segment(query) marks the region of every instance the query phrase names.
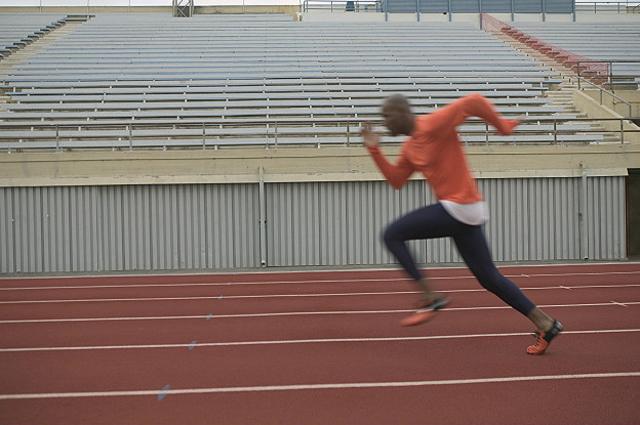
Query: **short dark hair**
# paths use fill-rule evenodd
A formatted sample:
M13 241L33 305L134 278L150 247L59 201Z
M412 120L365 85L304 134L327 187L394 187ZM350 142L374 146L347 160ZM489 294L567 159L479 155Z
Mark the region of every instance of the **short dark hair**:
M411 106L408 99L404 95L400 94L395 94L388 96L385 100L383 104L383 108L403 109L409 112L411 111Z

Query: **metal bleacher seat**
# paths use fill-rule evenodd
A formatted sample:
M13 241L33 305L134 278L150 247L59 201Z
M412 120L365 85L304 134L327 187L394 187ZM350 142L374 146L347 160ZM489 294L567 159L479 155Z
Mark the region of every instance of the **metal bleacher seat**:
M609 22L604 21L600 22L546 23L520 22L516 25L518 29L551 45L565 50L578 56L584 60L602 61L601 65L611 66L612 83L619 84L635 83L636 78L640 77L640 25L636 22L627 22L613 21ZM585 63L581 66L586 68L589 64Z
M27 45L53 29L61 25L66 20L64 16L52 14L13 14L0 14L0 59L18 49Z
M376 25L357 23L297 23L282 15L199 15L187 20L156 14L98 15L23 63L15 66L3 76L11 101L0 115L0 149L169 148L252 145L348 143L362 120L379 120L380 105L387 95L400 92L409 97L417 113L427 113L468 93L477 92L491 98L500 112L508 116L526 116L530 119L554 118L560 134L551 135L549 123L530 125L540 131L509 137L509 142L596 142L601 139L581 124L562 122L575 116L549 104L545 92L558 82L551 71L545 70L490 35L464 23L394 24ZM484 133L485 125L471 124L463 127L467 143L505 142L503 137Z

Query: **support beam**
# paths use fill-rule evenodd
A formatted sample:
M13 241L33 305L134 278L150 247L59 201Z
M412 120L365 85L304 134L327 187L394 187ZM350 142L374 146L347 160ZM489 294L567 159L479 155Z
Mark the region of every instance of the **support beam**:
M172 13L174 17L189 17L193 16L194 12L194 0L173 0L173 5Z

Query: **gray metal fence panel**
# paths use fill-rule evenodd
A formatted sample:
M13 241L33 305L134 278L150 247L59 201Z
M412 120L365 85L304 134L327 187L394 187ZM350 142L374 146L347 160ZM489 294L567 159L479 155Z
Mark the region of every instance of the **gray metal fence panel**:
M395 191L382 182L344 183L321 184L320 189L304 184L278 184L269 187L267 198L271 200L269 212L269 249L268 264L272 266L370 264L389 264L395 262L381 243L381 234L388 223L407 211L435 201L422 182L414 181L401 191ZM580 259L580 211L581 187L579 178L523 178L517 179L480 179L479 185L489 205L491 219L484 229L495 260L500 261L572 260ZM624 218L624 193L620 193L624 179L617 177L591 177L590 208L595 210L586 215L604 214L592 200L597 199L611 206L607 213L607 231L600 231L592 222L588 228L588 239L591 247L589 258L594 259L624 258L625 223ZM461 262L454 244L448 238L432 241L411 243L418 262L431 263ZM318 223L312 223L316 218L312 211L321 211ZM604 184L607 189L596 189ZM325 255L315 255L318 251Z
M349 265L391 263L392 259L381 244L381 235L386 223L404 213L425 204L425 186L423 182L413 181L402 191L395 191L383 182L288 183L269 184L266 189L268 224L268 266L317 265Z
M514 8L515 13L542 13L542 0L514 0Z
M152 186L74 187L18 188L0 188L0 273L81 272L156 270L180 270L259 267L257 192L253 185L160 185Z
M487 13L511 13L512 11L516 13L542 13L543 9L548 13L572 13L573 9L573 0L512 0L492 0L437 0L433 1L427 0L386 0L387 10L391 13L414 13L418 4L422 13L443 13L449 11L449 6L452 13L477 13L480 11Z
M257 184L121 186L18 188L0 188L0 273L94 272L109 271L204 270L260 267L261 256L266 254L267 266L327 266L392 264L396 262L383 246L381 235L386 225L403 214L435 201L423 181L412 181L398 192L383 182L360 182L265 183L266 253L260 252L259 193ZM481 179L477 182L489 205L491 218L484 230L496 261L576 260L585 255L591 260L621 259L626 256L626 230L624 177L587 177L585 194L581 178L527 178ZM449 239L411 242L411 248L419 263L448 263L461 261L456 249Z
M485 230L495 260L500 261L550 260L561 260L576 259L580 257L579 242L579 178L551 178L537 179L480 179L480 186L489 204L491 218Z
M588 255L590 259L614 259L626 257L625 228L619 224L626 222L625 201L625 190L624 179L612 177L602 177L600 178L589 178L587 185L588 209L586 213L588 226Z
M573 13L573 1L561 0L545 0L545 9L546 13Z

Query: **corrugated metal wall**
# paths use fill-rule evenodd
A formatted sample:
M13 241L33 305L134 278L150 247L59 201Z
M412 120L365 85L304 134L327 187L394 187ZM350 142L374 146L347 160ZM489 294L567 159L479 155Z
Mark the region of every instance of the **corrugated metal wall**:
M259 266L258 197L257 185L195 185L88 187L0 188L0 273L35 272L61 272L210 269Z
M384 182L313 184L279 184L270 186L268 197L270 224L268 228L268 265L279 266L337 264L381 264L395 262L381 243L380 234L388 222L415 208L435 201L423 182L413 181L400 191L394 191ZM479 187L489 204L491 219L485 229L494 257L497 261L567 260L583 258L581 235L581 178L530 178L526 179L479 179ZM591 259L617 259L625 257L625 218L624 177L593 177L588 179L586 226L587 256ZM413 243L413 249L419 260L428 263L461 262L453 243L447 239ZM293 235L293 243L287 247L285 240L288 234ZM300 204L302 209L295 211L292 206Z
M626 200L624 179L616 177L587 178L587 197L586 201L587 207L586 217L587 227L587 242L586 253L589 258L620 258L626 256Z
M262 257L268 266L334 265L375 265L395 262L381 244L381 234L386 224L404 213L434 201L423 181L413 181L400 191L393 190L384 182L266 183L262 203L258 184L17 188L0 188L0 273L77 272L156 270L192 270L260 267ZM491 219L485 229L496 261L595 259L619 259L625 257L626 239L624 177L481 179L478 183L490 206ZM449 239L413 242L412 247L420 262L437 263L461 261ZM264 236L266 252L261 252L260 206L265 210Z
M373 264L388 263L392 261L380 242L383 228L390 219L426 203L426 184L414 180L401 191L392 190L385 182L304 183L268 185L266 194L268 217L267 236L268 264L275 266L339 264Z

